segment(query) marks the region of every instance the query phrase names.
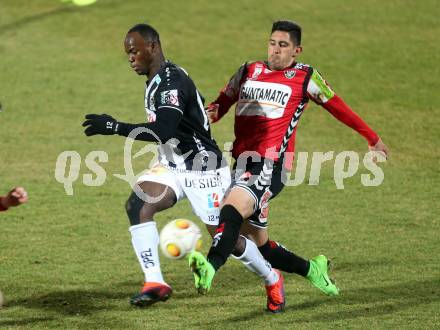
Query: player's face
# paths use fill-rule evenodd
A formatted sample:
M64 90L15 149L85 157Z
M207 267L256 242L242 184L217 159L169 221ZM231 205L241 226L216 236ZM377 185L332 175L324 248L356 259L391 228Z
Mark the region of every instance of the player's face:
M292 65L295 60L295 57L299 55L302 50L302 46L296 46L290 38L289 33L284 31L274 31L271 35L268 46L268 58L269 68L272 70L282 70Z
M151 64L155 56L152 48L154 47L152 42L148 42L144 40L142 36L137 32L132 32L127 34L124 43L125 51L128 57L128 60L132 69L139 75L148 75L150 71Z

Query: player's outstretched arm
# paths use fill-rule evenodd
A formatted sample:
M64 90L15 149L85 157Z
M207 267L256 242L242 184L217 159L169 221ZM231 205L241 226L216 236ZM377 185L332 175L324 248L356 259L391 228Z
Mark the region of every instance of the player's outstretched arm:
M307 86L307 94L313 101L320 105L333 115L336 119L355 130L367 140L370 151L373 151L383 152L387 158L389 153L387 147L376 133L363 121L361 117L352 110L331 88L326 81L316 69L312 69L312 70L309 82Z
M85 120L82 125L85 129L84 133L88 136L99 135L110 135L117 134L118 130L119 123L112 116L105 114L88 114L85 116Z
M11 207L14 207L22 204L27 202L28 200L28 195L26 191L23 187L16 187L10 191L6 196L0 196L0 211L4 211Z
M227 113L234 103L238 101L240 86L247 71L247 67L248 63L244 63L238 70L230 79L226 85L222 89L216 99L205 108L210 124L218 121Z
M334 95L332 98L322 105L325 109L329 112L337 119L346 125L357 131L360 134L367 140L370 151L374 151L383 152L386 158L389 154L388 148L383 142L379 136L364 122L360 116L356 113L338 96Z
M133 139L143 141L165 143L173 136L182 117L182 113L173 109L168 109L168 111L158 111L156 122L135 124L120 122L106 114L87 114L82 125L85 129L84 133L88 136L99 135L112 135L116 134L127 137L131 137L130 134L135 128L144 128L141 133L136 135Z
M372 151L382 152L387 160L389 156L389 152L388 148L383 142L381 138L379 138L378 142L373 146L369 146L369 150Z

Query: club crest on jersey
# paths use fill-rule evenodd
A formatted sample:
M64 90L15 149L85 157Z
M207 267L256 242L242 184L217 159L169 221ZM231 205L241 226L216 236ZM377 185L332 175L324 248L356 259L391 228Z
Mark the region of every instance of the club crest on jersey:
M284 74L287 79L291 79L295 76L296 72L295 70L288 70L284 71Z
M178 90L176 89L172 90L169 90L161 92L161 104L166 105L168 105L179 106L178 95Z
M258 65L256 66L251 78L249 79L253 80L257 79L260 74L262 73L263 69L264 68L260 65Z
M210 193L212 194L208 194L208 207L211 208L218 208L220 206L218 193Z

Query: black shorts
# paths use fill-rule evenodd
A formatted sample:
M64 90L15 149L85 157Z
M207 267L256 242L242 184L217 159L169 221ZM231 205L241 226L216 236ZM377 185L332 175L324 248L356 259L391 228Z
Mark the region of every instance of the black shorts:
M249 219L249 222L253 225L262 228L266 228L269 209L269 201L280 193L284 186L286 171L282 170L281 163L272 161L264 158L260 161L254 163L250 160L245 164L244 168L237 168L237 164L234 164L234 171L231 188L237 187L245 190L251 195L255 202L254 207L254 212Z

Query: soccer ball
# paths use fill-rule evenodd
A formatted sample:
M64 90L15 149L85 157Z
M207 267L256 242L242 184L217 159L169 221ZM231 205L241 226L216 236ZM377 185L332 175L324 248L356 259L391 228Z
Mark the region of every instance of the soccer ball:
M75 5L80 6L87 6L92 4L96 2L98 0L62 0L62 2L69 3L67 2L71 2Z
M190 252L194 250L200 250L201 246L201 231L197 225L191 221L186 219L176 219L165 225L160 234L160 246L163 254L167 257L173 259L181 259Z

